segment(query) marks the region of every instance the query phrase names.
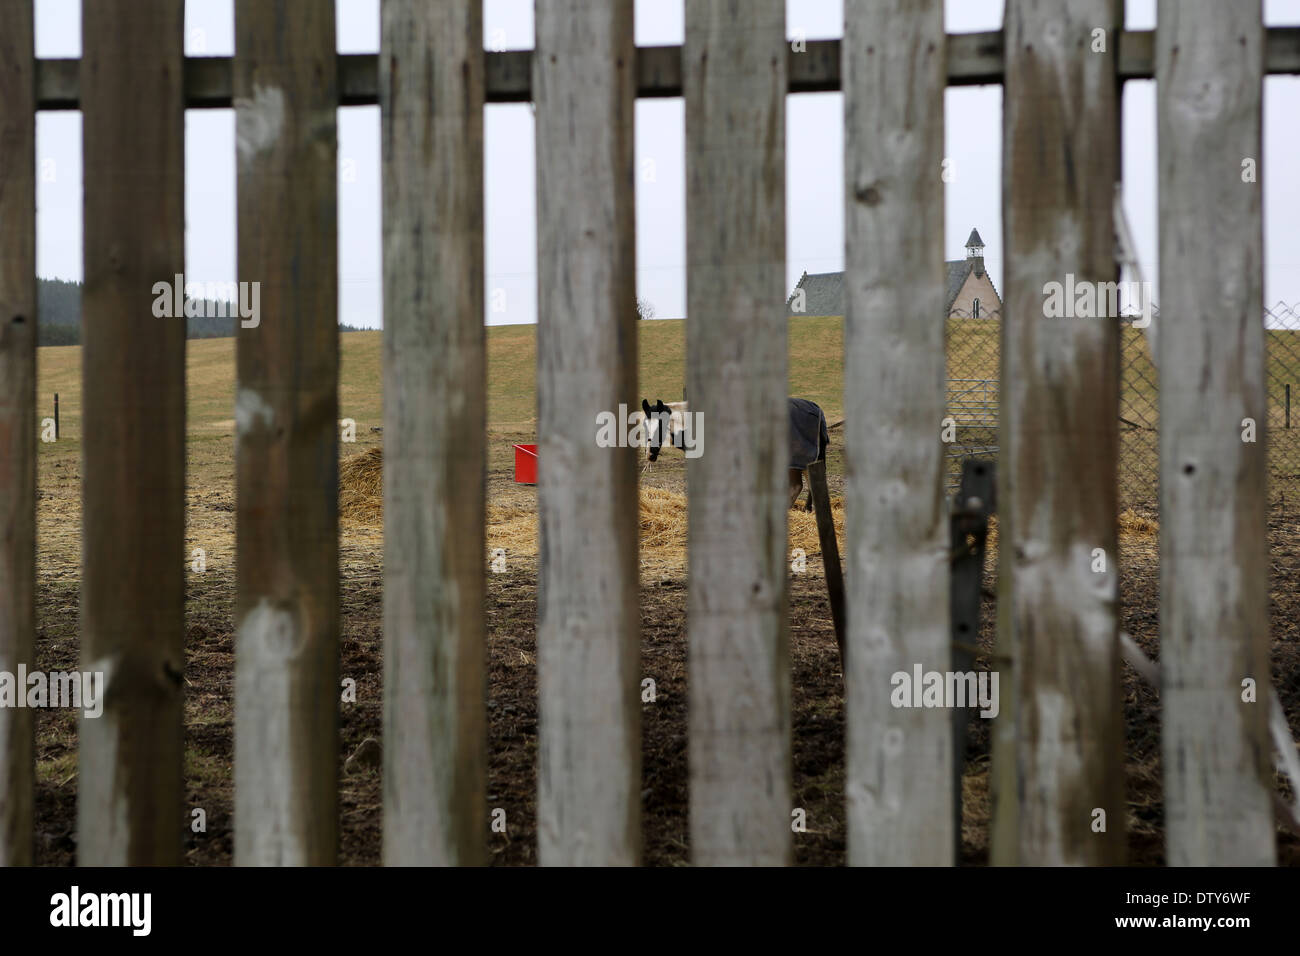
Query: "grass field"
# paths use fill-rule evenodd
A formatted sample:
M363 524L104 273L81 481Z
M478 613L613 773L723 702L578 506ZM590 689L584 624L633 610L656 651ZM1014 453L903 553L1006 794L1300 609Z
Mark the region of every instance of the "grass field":
M190 484L207 484L232 452L234 392L234 339L206 339L187 342L187 408ZM490 327L487 331L488 357L488 415L490 431L504 439L490 444L490 467L496 467L511 454L510 441L534 434L536 415L536 325ZM842 414L842 320L835 318L791 319L789 353L791 393L820 403L831 421ZM355 419L358 448L375 443L369 428L382 425L382 332L347 333L341 336L339 417ZM81 430L81 381L80 346L40 348L38 355L38 409L41 416L53 415L53 394L59 394L61 442L41 446L42 468L79 457ZM640 393L627 396L628 407L637 408L641 397L681 400L685 376L685 323L679 319L640 322ZM355 450L344 445L344 454Z
M234 340L214 339L188 342L188 455L186 548L206 551L207 571L188 574L185 643L186 807L206 810L209 830L196 834L178 820L189 863L228 865L232 858L234 611ZM536 548L513 548L507 573L488 575L489 801L508 810L509 833L487 836L493 863L535 863L536 708ZM808 551L808 573L789 576L794 800L809 813L809 831L795 840L798 863L832 865L845 862L842 676L818 554ZM379 862L382 803L380 771L372 767L345 773L343 760L370 737L382 738L382 526L376 512L363 518L343 518L340 538L341 674L357 681L357 701L340 706L340 858L351 865ZM689 860L685 562L665 560L642 564L642 670L658 684L659 702L643 711L643 826L646 863L673 865ZM70 669L78 664L81 448L80 349L69 347L38 350L39 414L52 414L52 394L60 395L62 439L39 447L37 668ZM536 489L512 482L512 442L535 438L535 326L507 326L488 329L489 442L488 495L491 513L502 517L486 536L507 535L513 543L535 532ZM1163 861L1158 695L1126 670L1124 715L1127 730L1129 859L1145 864ZM76 720L70 711L41 711L38 716L38 863L68 864L75 858ZM1291 582L1300 567L1300 524L1276 513L1270 520L1273 669L1294 728L1300 727L1300 601ZM1121 525L1120 624L1151 656L1158 656L1158 524L1138 519ZM802 318L789 323L790 393L817 400L832 421L842 415L842 322L834 318ZM341 335L340 417L355 419L357 441L339 448L344 457L382 447L382 436L370 430L382 423L381 332ZM684 374L684 322L640 322L640 389L626 400L680 398ZM976 864L987 861L988 722L974 720L967 741L962 862ZM996 323L966 322L950 341L950 352L982 356L961 369L963 376L997 378ZM672 452L643 480L661 506L684 510L685 460ZM990 667L996 613L994 563L989 557L977 666ZM827 462L833 499L842 497L844 469L842 433L834 432ZM1121 453L1151 464L1155 431L1143 432L1146 449L1122 437ZM1283 862L1300 863L1300 840L1282 833L1278 849ZM1134 400L1154 408L1154 386L1134 385ZM1146 348L1126 332L1125 350Z

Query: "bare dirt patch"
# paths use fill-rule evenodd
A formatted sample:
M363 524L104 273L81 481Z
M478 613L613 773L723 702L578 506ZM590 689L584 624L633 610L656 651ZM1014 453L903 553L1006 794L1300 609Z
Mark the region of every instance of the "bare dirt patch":
M207 812L207 833L184 832L189 863L227 866L233 850L234 476L222 473L189 494L187 543L208 550L208 572L189 575L186 623L186 810L201 806ZM494 864L515 865L536 863L535 814L537 747L536 652L536 552L518 546L504 573L487 575L489 766L489 806L506 808L509 833L487 837ZM809 832L795 836L796 861L809 866L845 863L843 683L814 531L806 573L790 575L794 800L807 811ZM340 859L347 865L380 863L382 812L381 773L376 768L345 775L342 762L369 737L382 738L382 529L373 516L344 518L340 544L341 673L358 681L357 703L340 705ZM646 567L641 590L643 673L656 679L658 700L642 708L644 860L651 865L682 865L689 862L687 738L686 576L680 565ZM40 504L42 535L38 617L38 666L46 670L76 667L78 654L77 479L75 461L62 462L68 480L47 485ZM1124 676L1129 792L1128 820L1131 863L1163 863L1163 809L1160 788L1159 697L1126 667ZM69 712L45 711L38 714L38 863L67 865L75 862L76 720ZM1300 561L1300 521L1275 515L1271 520L1273 674L1294 732L1300 728L1300 597L1293 580ZM1152 657L1158 657L1157 527L1146 515L1127 516L1121 562L1122 625ZM977 719L969 722L962 863L987 863L988 723ZM536 489L514 484L504 455L495 456L488 482L489 503L501 513L528 516L536 508ZM669 458L643 479L647 488L679 495L685 492L684 462ZM994 571L989 556L978 667L988 668L994 638ZM1300 840L1279 834L1279 861L1300 865ZM832 497L842 498L842 449L831 446Z

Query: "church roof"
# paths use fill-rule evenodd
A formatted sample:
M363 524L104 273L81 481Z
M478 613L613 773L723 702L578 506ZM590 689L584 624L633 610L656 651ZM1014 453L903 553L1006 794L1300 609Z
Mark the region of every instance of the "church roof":
M949 261L945 263L947 277L944 311L946 315L952 308L953 304L966 280L975 265L975 260L967 258L961 260Z
M809 274L805 272L796 286L796 290L803 289L805 294L804 309L796 314L790 306L795 294L787 300L787 311L789 315L830 316L841 316L845 315L844 272L813 274Z
M966 247L976 246L983 247L985 244L979 234L977 229L973 228L966 243Z
M787 315L825 316L841 316L845 315L844 272L804 274L795 287L796 291L802 288L805 296L803 312L796 313L791 307L794 294L787 300ZM946 286L944 313L949 312L969 274L973 271L977 260L968 258L945 262Z

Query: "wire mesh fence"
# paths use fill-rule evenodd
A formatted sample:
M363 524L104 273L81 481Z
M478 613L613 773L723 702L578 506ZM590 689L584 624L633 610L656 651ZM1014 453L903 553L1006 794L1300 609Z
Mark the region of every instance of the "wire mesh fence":
M1000 363L1000 319L948 318L947 327L948 411L951 427L947 435L947 493L955 494L964 461L971 458L997 458L998 442ZM1159 376L1145 331L1126 319L1121 330L1121 346L1118 497L1120 509L1155 518L1159 505ZM1280 303L1265 311L1268 415L1259 439L1268 443L1269 498L1272 508L1289 511L1300 509L1300 305Z
M1279 303L1265 312L1266 338L1268 350L1267 365L1269 468L1269 499L1272 506L1282 510L1293 511L1300 507L1300 415L1292 403L1300 400L1300 304L1290 305Z
M996 458L998 446L1000 364L999 338L1001 325L1000 316L976 319L957 316L948 318L946 330L948 386L947 407L948 419L945 423L947 495L955 495L960 481L963 462L972 458Z

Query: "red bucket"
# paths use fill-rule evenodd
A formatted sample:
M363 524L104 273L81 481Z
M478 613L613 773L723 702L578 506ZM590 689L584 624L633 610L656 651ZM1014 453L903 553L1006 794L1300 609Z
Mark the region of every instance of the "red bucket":
M515 483L532 484L537 484L537 444L514 444L515 456Z

